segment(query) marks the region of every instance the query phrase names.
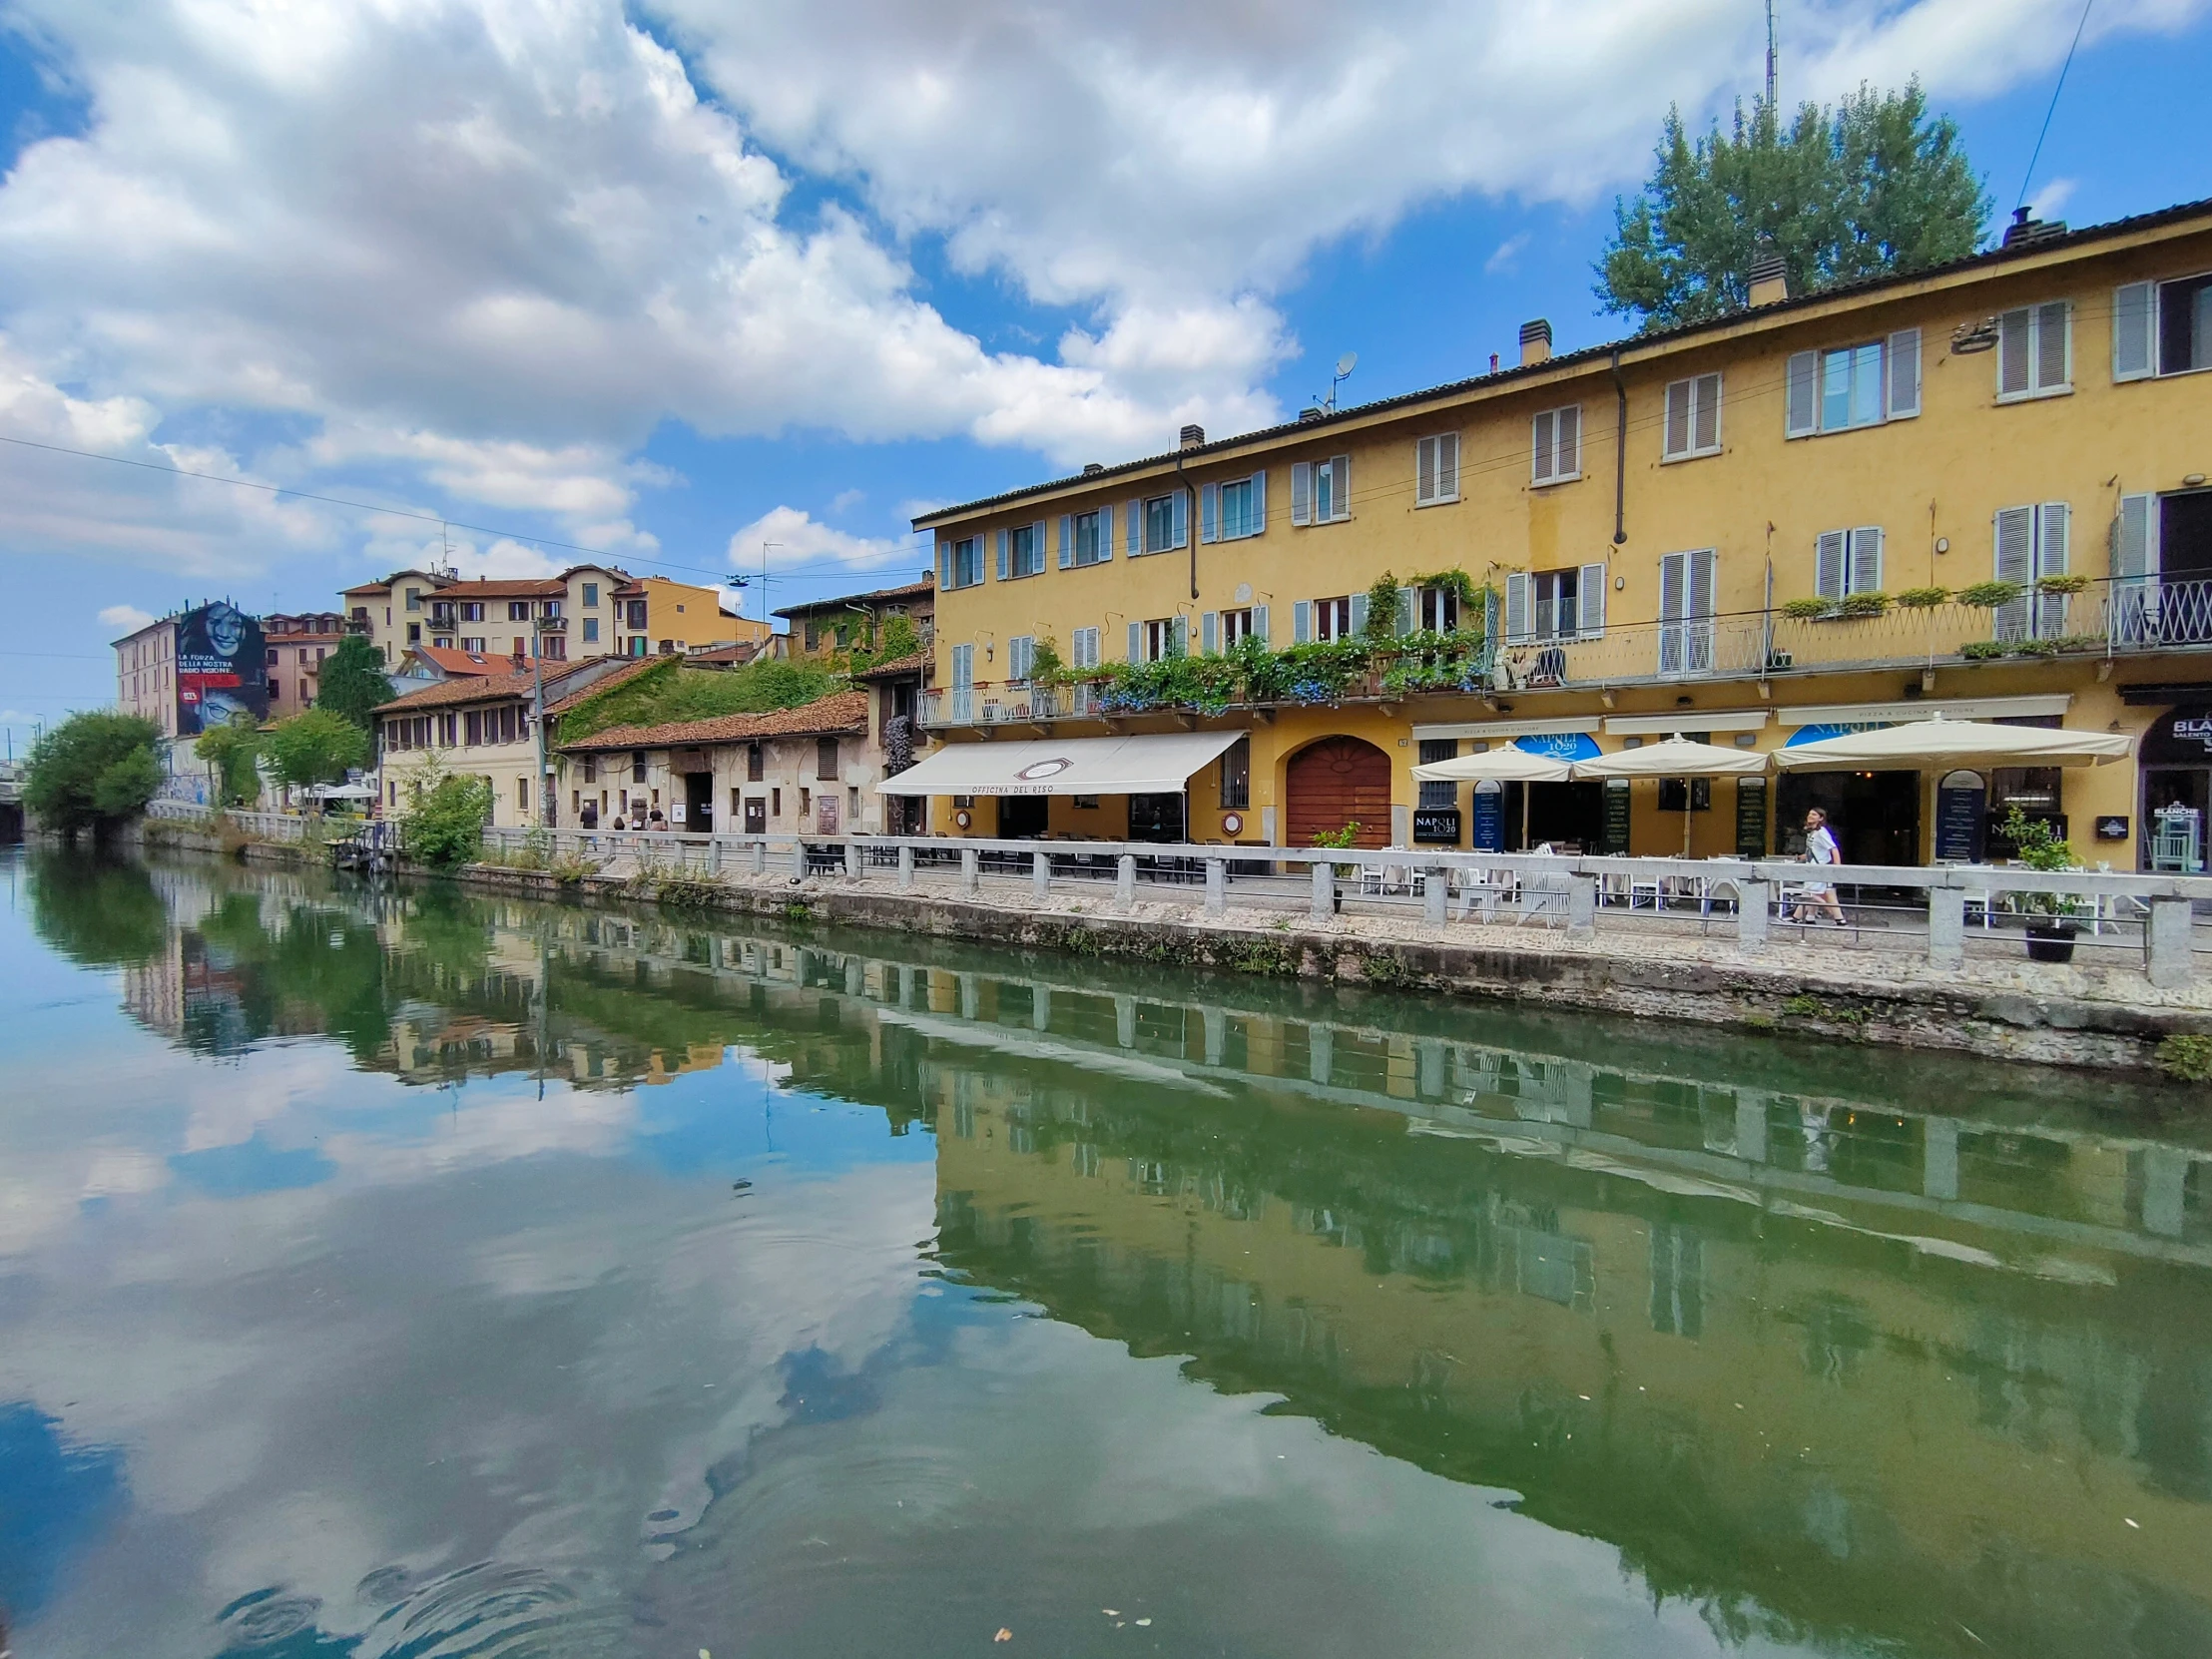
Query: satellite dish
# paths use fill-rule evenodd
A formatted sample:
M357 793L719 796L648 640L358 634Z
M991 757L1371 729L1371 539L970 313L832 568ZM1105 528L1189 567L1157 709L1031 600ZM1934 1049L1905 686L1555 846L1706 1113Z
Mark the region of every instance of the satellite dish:
M1339 378L1348 377L1353 371L1357 363L1357 352L1347 352L1338 360L1335 370L1335 375Z

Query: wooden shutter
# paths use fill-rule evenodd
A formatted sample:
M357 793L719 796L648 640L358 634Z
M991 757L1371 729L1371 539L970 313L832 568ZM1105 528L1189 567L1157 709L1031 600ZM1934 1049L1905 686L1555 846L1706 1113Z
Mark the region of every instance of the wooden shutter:
M1073 563L1073 515L1063 514L1058 518L1058 543L1057 562L1058 568L1063 570L1071 568Z
M1251 475L1252 501L1250 533L1255 535L1264 533L1267 525L1266 489L1268 473L1263 469Z
M1539 484L1550 481L1554 474L1554 462L1556 411L1542 411L1532 417L1532 482Z
M1128 557L1134 558L1144 554L1144 504L1141 498L1132 500L1127 503L1126 549Z
M1819 597L1838 601L1844 596L1846 580L1845 562L1847 532L1839 530L1820 533L1817 539L1816 562L1816 590Z
M1435 440L1437 450L1436 477L1437 500L1452 500L1458 497L1458 467L1460 439L1458 432L1440 434Z
M1556 410L1556 474L1561 477L1571 477L1579 474L1579 404Z
M1531 576L1524 572L1507 573L1505 584L1505 638L1508 645L1527 643L1533 636Z
M1667 386L1663 449L1664 457L1671 458L1686 454L1691 446L1691 381L1684 380L1671 383Z
M1600 638L1604 631L1607 594L1607 566L1600 562L1581 565L1578 579L1576 633L1581 638Z
M1127 632L1127 661L1133 665L1142 662L1143 624L1136 622L1129 622Z
M1313 486L1311 463L1299 462L1292 467L1292 523L1296 526L1307 526L1311 521Z
M2036 390L2047 391L2065 387L2070 381L2070 304L2065 301L2044 303L2036 308L2035 384Z
M1880 527L1862 527L1852 530L1847 591L1856 593L1881 591L1883 532Z
M2156 533L2156 497L2150 493L2121 496L2111 532L2111 573L2116 579L2131 579L2157 576L2160 570Z
M1693 437L1696 449L1706 450L1718 447L1720 440L1720 414L1722 375L1715 373L1697 377L1695 381Z
M1917 417L1921 411L1921 330L1916 328L1897 331L1889 336L1887 356L1887 415L1890 420Z
M1311 643L1313 636L1312 614L1313 606L1311 601L1295 601L1294 606L1294 644L1301 645Z
M1212 544L1220 539L1221 531L1220 508L1220 487L1218 483L1209 483L1201 487L1200 496L1200 537L1202 544Z
M1180 550L1189 546L1189 496L1185 490L1179 489L1171 497L1171 516L1170 549Z
M1786 380L1786 438L1795 438L1813 434L1818 428L1819 353L1811 350L1792 354L1788 361Z
M1999 315L1999 338L1997 354L1997 392L2000 397L2024 396L2031 388L2030 369L2030 311L2022 307Z
M2151 282L2125 284L2114 290L2112 371L2115 382L2151 377L2155 368L2153 350L2156 288Z
M1213 611L1205 611L1201 618L1201 651L1203 655L1210 656L1216 655L1220 649L1219 614Z
M1263 647L1269 644L1269 607L1265 605L1255 605L1251 611L1251 634Z
M1416 441L1416 504L1426 504L1436 499L1436 454L1437 438L1424 436Z

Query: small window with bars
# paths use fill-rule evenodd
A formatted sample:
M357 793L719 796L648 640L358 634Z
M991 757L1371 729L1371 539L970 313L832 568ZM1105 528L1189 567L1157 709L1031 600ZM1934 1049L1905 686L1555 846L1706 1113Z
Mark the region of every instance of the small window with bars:
M1457 805L1458 784L1448 781L1420 781L1417 806L1422 809L1451 809ZM1418 745L1418 763L1424 766L1456 759L1457 741L1448 739L1436 740L1423 739Z
M1247 810L1250 806L1250 781L1251 761L1249 737L1239 737L1221 759L1220 806L1225 810Z

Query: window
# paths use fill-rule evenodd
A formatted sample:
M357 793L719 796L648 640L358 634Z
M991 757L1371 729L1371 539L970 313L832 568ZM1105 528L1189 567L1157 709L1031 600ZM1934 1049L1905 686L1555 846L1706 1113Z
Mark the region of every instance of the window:
M475 655L484 655L486 648L486 639L481 636L460 638L460 647L463 651Z
M407 643L411 645L420 645L422 636L420 623L408 623L407 628Z
M421 589L410 587L404 590L404 609L411 612L420 610L422 599Z
M585 582L582 586L582 605L586 608L596 608L599 603L599 584L595 582Z
M1459 499L1458 479L1459 435L1454 432L1419 438L1416 443L1416 507L1453 502Z
M526 724L519 706L510 704L499 709L500 742L512 744L527 736Z
M632 783L637 784L645 784L648 778L646 751L641 749L632 751Z
M2212 368L2212 275L2202 275L2164 281L2126 284L2114 291L2113 376L2116 381L2177 374Z
M564 635L556 634L549 634L542 639L542 654L548 661L563 661L566 657L566 639Z
M1538 412L1532 419L1532 485L1541 486L1574 480L1580 477L1579 451L1580 419L1579 405Z
M2015 582L2028 589L2039 579L2067 574L2070 536L2070 506L2062 501L2004 508L1994 514L1994 576L2001 581ZM2068 596L2063 593L2027 593L1993 613L1994 634L1998 639L2051 638L2066 633Z
M1292 523L1299 526L1345 521L1350 519L1350 457L1340 455L1323 462L1294 464L1292 471Z
M807 652L815 652L819 647L821 636L819 623L811 614L806 620L804 627L804 647Z
M527 778L516 778L516 805L519 812L527 814L529 810L529 782Z
M1366 595L1357 595L1298 602L1294 607L1294 643L1349 639L1359 632L1365 621Z
M1134 663L1158 662L1187 655L1187 618L1176 617L1129 623L1129 660Z
M1103 562L1112 556L1112 508L1105 508L1098 511L1061 516L1059 532L1059 565L1062 569L1088 566Z
M1044 527L1042 522L999 530L997 537L997 578L1002 581L1042 574L1044 567Z
M781 788L774 788L771 792L770 802L772 816L781 817L782 808L781 803Z
M976 586L981 580L980 537L969 537L940 543L940 586L948 590Z
M1257 606L1227 611L1203 613L1201 620L1201 653L1210 655L1233 650L1246 638L1254 638L1264 645L1268 639L1268 607Z
M484 618L484 606L482 602L464 602L459 606L460 620L467 622L481 622Z
M1100 667L1100 628L1093 627L1074 630L1071 637L1071 667L1078 669L1094 669Z
M761 782L765 780L765 747L760 741L753 741L747 747L747 782Z
M832 736L818 740L818 781L835 781L838 777L838 740Z
M541 616L550 619L560 618L563 614L562 602L557 599L550 599L543 602L540 609Z
M1223 810L1248 810L1250 806L1250 737L1240 736L1222 757L1220 765L1221 774L1220 805Z
M1598 638L1603 634L1605 623L1606 567L1602 562L1555 570L1508 574L1505 591L1505 632L1508 645Z
M1448 589L1422 587L1401 590L1399 628L1400 633L1414 629L1443 633L1451 632L1460 625L1458 593Z
M1418 788L1417 807L1424 809L1451 809L1457 806L1458 784L1448 781L1420 781ZM1418 744L1418 764L1425 766L1456 759L1457 741L1448 739L1436 740L1423 739Z
M507 618L510 622L527 620L529 616L529 606L527 601L508 601L507 606Z
M1033 666L1035 642L1034 636L1023 635L1012 637L1008 643L1008 677L1010 681L1019 683L1028 681L1031 677Z
M597 617L589 617L582 620L582 637L585 643L595 643L599 641L600 635L600 623Z
M648 626L648 603L644 600L630 600L627 605L627 625L634 630L642 630Z
M464 719L464 743L468 746L477 746L484 741L482 712L473 710L466 713Z
M1786 436L1793 438L1854 429L1917 416L1920 411L1920 330L1912 329L1892 333L1885 339L1825 350L1795 353L1789 360L1786 381Z
M1721 446L1721 425L1722 375L1716 372L1673 382L1667 386L1662 460L1672 461L1719 453Z
M1717 581L1717 551L1707 549L1663 555L1660 576L1660 674L1674 676L1709 673L1713 667L1715 596Z
M1871 526L1822 532L1816 542L1816 583L1819 597L1838 601L1851 594L1881 592L1882 584L1883 529Z
M583 781L587 784L595 784L598 780L598 761L596 756L587 754L582 758L582 773Z
M1262 471L1246 477L1202 486L1200 491L1201 541L1205 543L1249 538L1264 533L1266 520L1265 492L1266 472Z
M677 642L672 639L662 639L659 643L659 654L664 655L674 655L677 651Z
M1171 494L1132 500L1126 506L1127 555L1132 557L1181 549L1188 545L1188 496L1181 490Z
M2001 401L2070 393L2070 302L2060 300L2008 311L2000 314L1997 356L1997 397Z

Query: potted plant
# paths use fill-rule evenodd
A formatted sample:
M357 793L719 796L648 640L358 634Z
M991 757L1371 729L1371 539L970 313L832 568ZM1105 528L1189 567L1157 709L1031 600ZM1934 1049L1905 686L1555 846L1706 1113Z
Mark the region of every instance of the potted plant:
M2010 894L2010 905L2025 915L2027 953L2032 960L2059 963L2071 961L2078 925L2070 918L2079 912L2079 900L2070 895L2037 892ZM2042 871L2060 871L2081 868L2070 844L2045 821L2027 819L2015 803L2001 827L2001 834L2013 843L2017 860L2027 868Z

